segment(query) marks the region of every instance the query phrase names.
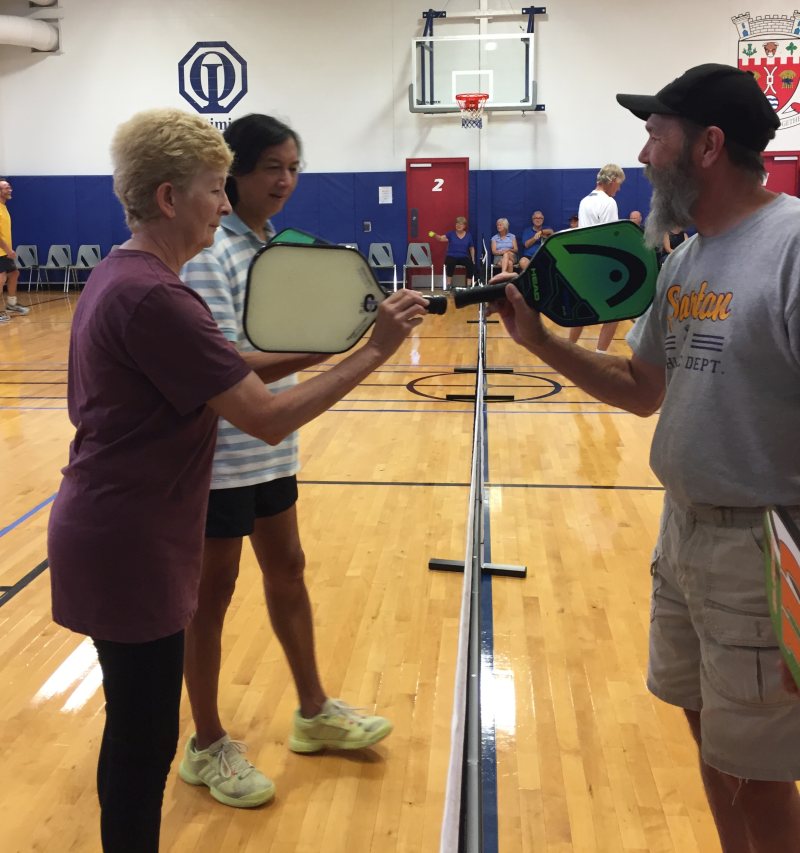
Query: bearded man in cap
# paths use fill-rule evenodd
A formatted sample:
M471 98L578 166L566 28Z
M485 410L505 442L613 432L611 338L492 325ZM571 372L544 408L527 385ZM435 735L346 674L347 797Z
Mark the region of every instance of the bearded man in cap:
M651 567L653 580L648 687L659 699L683 709L699 749L702 778L724 853L800 850L800 800L794 780L800 779L800 704L787 677L769 615L761 550L763 507L781 504L800 520L800 273L800 200L765 189L762 154L780 122L752 75L727 65L707 64L692 68L653 96L617 95L618 103L646 122L647 140L639 156L654 190L644 236L654 248L669 229L693 227L698 231L666 259L651 309L628 333L631 357L597 355L549 332L512 285L497 308L512 338L596 398L644 417L662 409L651 447L651 466L665 488L664 507Z

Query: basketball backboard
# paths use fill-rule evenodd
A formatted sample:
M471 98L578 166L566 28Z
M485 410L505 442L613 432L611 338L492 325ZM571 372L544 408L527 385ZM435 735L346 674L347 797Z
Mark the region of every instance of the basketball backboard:
M535 82L533 78L534 60L534 33L497 34L421 37L412 40L412 57L413 81L410 88L409 103L411 112L432 113L450 113L459 111L455 95L466 92L484 92L490 95L485 107L486 111L537 110Z

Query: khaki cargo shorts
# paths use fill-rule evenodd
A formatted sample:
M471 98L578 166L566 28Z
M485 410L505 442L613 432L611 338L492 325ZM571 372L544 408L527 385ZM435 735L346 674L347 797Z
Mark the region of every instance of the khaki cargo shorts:
M731 508L683 509L666 497L651 569L653 585L647 686L654 695L670 704L700 712L703 760L713 767L740 778L768 781L800 780L800 699L786 692L781 683L780 654L771 623L766 596L764 562L761 550L763 535L760 510Z

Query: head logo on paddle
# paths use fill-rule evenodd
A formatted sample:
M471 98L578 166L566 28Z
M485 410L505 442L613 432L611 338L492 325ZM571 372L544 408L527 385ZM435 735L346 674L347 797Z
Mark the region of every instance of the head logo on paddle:
M386 297L365 257L352 248L331 244L305 232L290 228L280 233L254 257L249 268L243 327L251 344L262 351L340 353L353 347L374 323L379 305ZM524 273L512 280L530 306L562 326L586 325L636 317L647 309L653 298L658 271L655 253L644 246L642 231L628 220L586 228L557 232L546 241ZM504 298L506 283L453 290L455 307ZM442 296L429 296L429 313L445 313L447 300Z

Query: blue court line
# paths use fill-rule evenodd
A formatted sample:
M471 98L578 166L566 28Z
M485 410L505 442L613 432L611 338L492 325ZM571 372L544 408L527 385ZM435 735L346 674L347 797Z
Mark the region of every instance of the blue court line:
M0 537L5 535L29 518L54 501L56 494L54 494L30 510L13 522L0 530Z

